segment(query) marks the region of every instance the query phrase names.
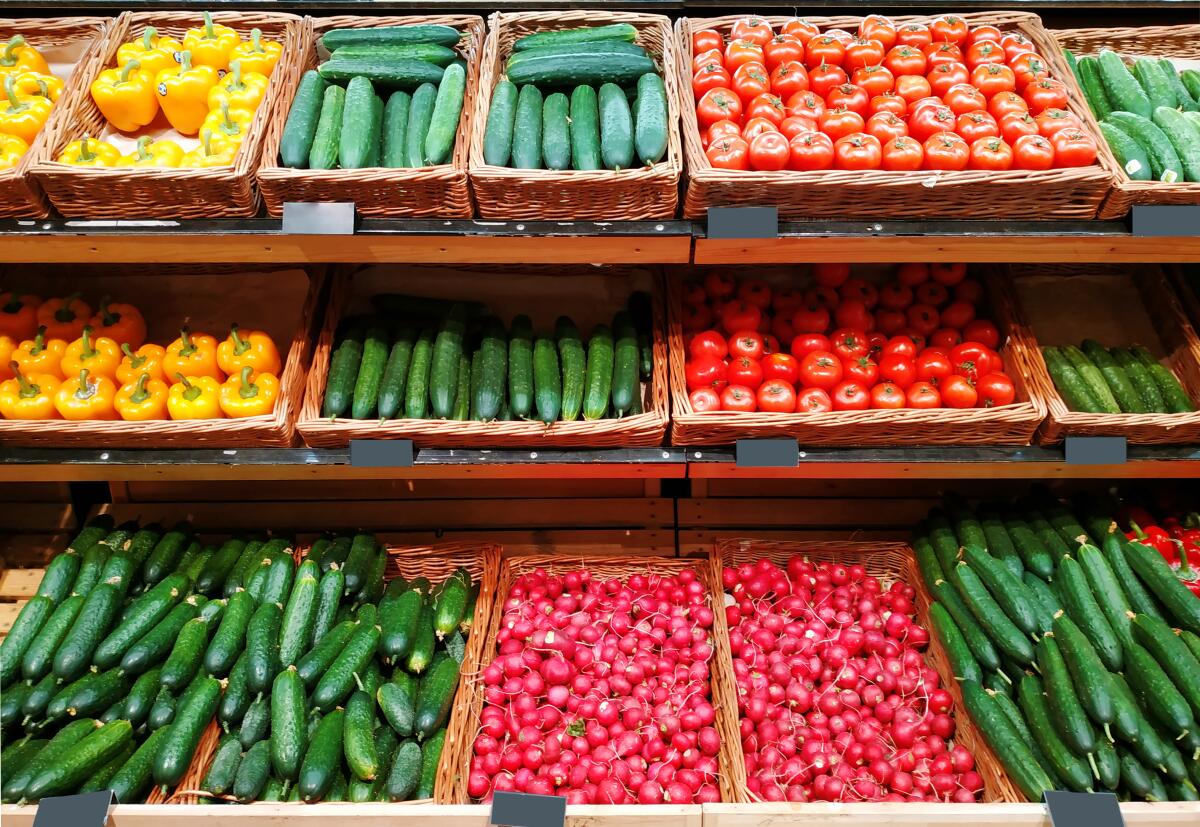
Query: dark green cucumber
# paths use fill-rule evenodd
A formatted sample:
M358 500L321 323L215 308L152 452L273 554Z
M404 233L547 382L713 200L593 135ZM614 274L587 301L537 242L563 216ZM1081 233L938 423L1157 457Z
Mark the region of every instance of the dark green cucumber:
M621 85L635 83L643 74L656 72L653 60L645 55L577 52L569 55L544 54L529 57L506 68L508 79L519 86L527 84L551 88L571 88L579 84L596 85L610 85L624 96Z
M1092 642L1105 666L1112 671L1119 671L1123 664L1121 641L1113 631L1098 604L1080 564L1070 555L1061 558L1055 582L1065 611Z
M1163 615L1156 600L1146 589L1130 567L1124 551L1127 541L1115 523L1111 523L1102 543L1102 552L1117 579L1121 584L1129 606L1135 613L1146 614L1162 619Z
M91 664L95 650L111 626L120 610L125 588L118 578L110 578L96 586L88 595L64 641L55 654L53 666L53 673L64 681L71 681L82 675Z
M1130 752L1123 748L1118 748L1118 752L1122 782L1133 795L1146 800L1151 800L1155 797L1156 779L1153 772L1149 770Z
M1048 584L1028 570L1022 575L1022 579L1031 594L1040 606L1042 612L1049 615L1052 619L1055 614L1062 609L1061 601Z
M1120 782L1120 763L1113 742L1102 736L1097 732L1095 737L1097 748L1093 756L1095 764L1093 775L1103 787L1112 790L1116 790Z
M74 595L59 603L28 646L20 662L21 675L27 681L35 683L51 672L54 654L67 635L86 599L83 595Z
M649 56L645 48L635 43L621 40L600 40L542 46L513 53L506 63L506 67L514 66L535 57L558 56L567 56L579 54L597 54Z
M1200 599L1191 593L1159 553L1139 543L1129 542L1123 545L1125 557L1130 567L1146 587L1162 604L1171 619L1178 628L1184 629L1200 635Z
M1060 644L1059 650L1067 666L1078 698L1090 718L1107 731L1116 716L1116 709L1112 699L1111 675L1104 666L1091 643L1070 617L1063 612L1054 619L1053 632L1056 641Z
M414 740L410 739L402 742L396 750L388 777L386 787L388 798L393 801L405 801L412 798L420 782L422 751L421 746Z
M961 550L962 557L969 565L1010 620L1022 631L1030 635L1036 635L1049 630L1042 627L1033 600L1023 582L1002 563L981 548L974 545L967 545Z
M296 666L304 686L308 689L313 688L341 653L356 630L356 624L352 621L343 621L327 632L317 644L297 662Z
M356 603L377 605L383 594L385 586L385 575L388 567L389 555L384 547L379 547L372 559L364 583L355 597Z
M1056 729L1074 753L1082 757L1095 751L1095 741L1094 732L1072 683L1069 671L1057 642L1052 634L1048 634L1039 643L1037 649L1037 665L1044 681L1048 704Z
M128 695L130 688L128 679L116 669L95 673L96 679L85 683L75 682L80 687L65 698L65 715L72 718L85 718L98 716L119 700L124 700ZM48 715L58 717L54 699L47 710Z
M1117 362L1125 371L1131 383L1141 398L1147 410L1151 412L1162 413L1168 412L1165 400L1146 366L1137 359L1128 348L1111 348L1110 353ZM1101 124L1102 129L1108 125Z
M668 105L665 85L662 78L654 71L643 74L637 81L637 97L633 112L634 118L634 133L635 157L647 166L653 165L661 160L666 152L668 140Z
M1136 345L1131 348L1133 354L1147 369L1163 397L1169 413L1184 413L1196 411L1196 407L1183 388L1177 377L1169 369L1164 366L1143 346Z
M433 624L434 606L432 598L427 597L424 602L414 638L405 662L405 667L410 673L419 674L425 671L433 660L436 641L436 635Z
M237 591L230 597L223 613L217 630L209 644L204 657L204 666L208 673L217 677L224 677L228 675L238 657L245 647L246 632L256 607L253 599L247 591Z
M232 792L237 800L246 803L258 800L268 782L272 767L272 741L268 739L259 742L250 748L241 759L235 776Z
M1108 116L1106 122L1112 124L1135 140L1145 149L1150 162L1152 178L1157 181L1182 181L1184 177L1184 170L1176 150L1168 135L1156 124L1151 120L1153 112L1137 113L1130 111L1115 111Z
M598 97L602 163L605 169L619 170L628 168L633 164L634 156L633 126L632 117L627 97L621 87L612 82L606 82L599 86ZM652 71L653 63L643 71Z
M407 378L415 340L415 330L404 324L398 332L392 344L380 383L376 410L380 420L392 419L400 412L407 383Z
M78 789L79 793L95 792L108 790L110 782L116 774L129 760L136 750L136 745L131 741L114 757L90 775Z
M401 168L408 165L407 150L407 135L412 96L406 91L399 90L391 93L384 107L381 134L381 165L390 168ZM404 366L407 368L407 358ZM393 415L396 409L392 408Z
M453 63L446 67L440 80L424 142L424 157L427 165L437 166L448 162L454 146L465 98L466 71L462 63Z
M1084 544L1079 548L1078 557L1080 567L1085 573L1092 592L1109 626L1120 643L1124 645L1132 640L1129 615L1131 608L1121 584L1106 557L1099 549L1090 544Z
M193 538L192 526L185 522L181 522L161 536L145 560L142 571L142 580L148 585L153 585L162 580L175 570ZM138 545L140 540L144 542L143 531L139 531L131 541L132 545Z
M945 580L945 574L922 524L918 529L912 541L912 545L919 570L926 588L932 591L934 584L941 580Z
M457 421L466 421L478 417L474 415L472 399L472 383L478 385L482 383L482 364L480 353L477 349L474 354L462 353L459 357L459 365L457 373L457 384L455 390L451 419Z
M128 618L117 625L98 646L93 657L93 662L99 669L108 669L120 663L131 647L168 615L189 590L190 582L186 575L175 573L164 578L132 604L135 608Z
M380 686L376 694L377 701L386 721L397 734L403 737L408 737L414 735L418 685L417 680L402 670L397 670L392 680Z
M345 712L339 707L324 715L311 738L299 771L297 786L300 791L302 800L309 802L321 800L331 787L335 774L339 772L343 761L343 735Z
M246 640L247 670L247 687L252 694L261 694L266 692L281 668L280 661L280 634L282 619L282 610L277 603L262 603L255 611L247 627Z
M338 564L334 564L332 568L323 574L318 584L316 601L309 643L310 647L315 647L333 627L340 602L345 590L345 577Z
M1079 347L1067 345L1060 348L1064 357L1076 371L1087 385L1101 406L1101 411L1107 413L1120 413L1121 409L1107 382L1099 369Z
M86 596L99 582L100 575L111 551L107 544L101 542L95 544L84 552L80 568L72 588L73 594Z
M286 120L280 142L280 162L284 167L302 168L307 165L322 110L322 101L327 83L316 70L308 70L301 77Z
M345 413L351 406L354 388L361 359L366 326L358 321L341 326L345 329L339 331L340 335L331 358L326 389L321 413L324 417L335 418Z
M412 89L424 85L434 85L440 81L445 70L434 62L412 58L386 59L365 55L332 58L323 62L318 69L322 77L329 82L350 85L358 78L384 89Z
M1187 701L1155 658L1144 647L1133 643L1127 650L1125 677L1151 718L1158 723L1161 730L1173 740L1179 738L1196 729L1196 723Z
M1098 126L1106 142L1127 175L1133 180L1147 181L1152 180L1151 167L1149 156L1139 143L1112 123L1101 121ZM1110 113L1106 112L1102 115L1097 114L1098 119L1106 117Z
M599 108L595 88L589 85L578 85L572 92L570 100L570 131L572 163L575 170L597 170L601 168Z
M1059 348L1044 346L1041 351L1048 372L1056 390L1062 398L1068 410L1093 413L1107 412L1100 399Z
M1070 789L1077 792L1092 791L1092 775L1087 761L1075 754L1066 742L1060 737L1040 681L1035 675L1027 674L1019 682L1017 692L1018 702L1028 724L1028 728L1039 750L1048 760L1054 771L1055 776L1065 782Z
M552 170L562 170L569 169L571 165L571 148L569 126L569 100L563 92L555 92L545 97L543 104L542 121L542 151L545 168Z
M374 656L380 636L379 628L372 623L360 623L343 650L320 678L313 691L311 700L314 708L324 711L330 710L342 703L355 687L355 676L363 671Z
M124 702L123 709L121 717L131 722L135 728L140 728L142 724L146 722L160 686L162 670L155 668L144 673L137 678Z
M586 356L580 332L570 318L561 315L556 323L556 334L563 377L563 396L561 417L565 421L573 421L578 419L583 403L585 383Z
M438 593L433 615L433 627L439 641L457 628L463 618L471 582L471 575L466 569L460 568L453 573L444 583Z
M1108 49L1102 49L1097 57L1098 69L1105 91L1115 110L1136 113L1148 118L1153 110L1149 99L1136 79L1119 55Z
M236 589L244 587L246 577L251 568L261 562L263 551L267 544L266 540L255 538L248 541L241 555L221 587L221 593L223 597L228 597L233 594Z
M267 802L281 802L285 800L288 794L285 782L272 776L268 778L266 783L256 800Z
M32 684L27 682L18 682L5 692L0 699L0 728L7 729L16 725L22 720L23 712L23 706L33 688Z
M226 735L220 741L210 765L201 782L200 789L213 795L224 795L231 791L242 756L242 746L235 735Z
M346 763L356 778L365 781L373 781L379 772L379 760L374 732L376 722L374 697L366 691L358 690L353 692L346 705L343 735L343 752Z
M208 641L216 622L211 617L199 616L186 620L180 629L162 667L161 677L163 685L175 692L180 692L193 680L201 666Z
M519 169L543 169L543 121L544 101L542 93L537 86L530 84L526 85L516 84L520 87L515 110L510 159L511 167Z
M978 522L984 532L987 551L1009 569L1014 576L1021 577L1024 570L1024 564L1014 545L1013 539L1009 534L997 509L988 509L980 508L978 515Z
M620 311L615 315L613 323L614 347L614 358L612 388L612 407L618 418L630 412L640 391L640 386L638 377L640 358L637 341L637 334L630 315L627 311Z
M445 724L457 687L459 675L459 664L453 657L446 657L435 661L428 672L421 681L417 701L414 728L418 739L428 738Z
M136 803L142 800L151 784L153 761L167 736L168 730L160 729L150 733L149 737L141 743L132 755L110 780L107 787L113 791L119 803Z
M460 31L452 27L436 24L419 24L398 26L331 29L322 35L321 44L329 51L348 46L407 46L417 44L435 44L448 47L456 45L461 37Z
M429 799L433 797L435 786L435 779L446 736L446 729L442 728L424 742L421 748L421 770L418 784L415 793L415 799Z
M416 86L410 102L407 128L405 136L405 155L407 167L419 168L426 166L425 151L425 140L430 126L438 91L437 84L441 79L441 74L436 78L430 78Z
M77 747L80 742L100 726L99 722L91 719L81 719L70 723L58 731L28 764L17 768L4 778L2 793L3 800L7 802L16 802L25 798L26 790L44 769L54 766L64 761Z
M602 324L596 326L589 341L585 377L585 393L583 410L584 420L597 420L603 418L609 409L612 391L614 356L614 342L612 332L608 326Z
M479 379L472 378L472 393L471 406L477 418L483 421L491 421L497 417L504 400L505 387L508 370L508 351L507 334L502 323L496 317L489 317L484 322L478 353L479 367Z
M89 520L87 524L71 541L63 553L83 555L91 546L104 540L109 533L115 528L115 522L111 515L105 514Z
M345 111L346 91L343 87L332 85L324 90L320 112L320 116L308 158L308 168L318 170L328 170L337 168Z
M1105 118L1113 109L1106 92L1101 78L1097 58L1090 56L1079 57L1077 63L1080 85L1089 106L1098 120Z
M338 146L338 162L342 169L356 169L378 166L382 125L382 102L376 94L372 82L373 76L356 74L348 79ZM351 58L344 61L328 61L322 65L322 72L331 65L378 64L372 60ZM368 336L372 332L369 327Z
M380 618L382 629L382 654L389 660L396 661L407 656L417 633L417 625L421 617L423 597L420 591L409 588L393 600L380 605Z
M968 607L986 633L1001 651L1021 664L1032 663L1034 653L1029 638L1009 619L970 565L961 561L950 574L951 580Z
M397 59L414 59L426 61L444 67L458 59L458 54L453 48L433 43L415 43L405 45L356 44L341 46L330 54L331 59L343 58L374 58L378 60Z
M507 166L511 155L518 94L516 86L508 80L500 80L493 90L486 124L483 144L484 160L486 164L497 166Z
M1178 105L1173 88L1165 76L1160 65L1153 58L1141 57L1134 60L1132 67L1132 72L1145 91L1151 105L1152 109L1163 108L1174 108Z
M568 29L549 30L519 37L513 44L513 51L517 52L546 47L588 42L613 40L633 43L636 39L637 31L635 27L627 23L614 24Z
M319 568L315 562L305 562L300 567L297 573L296 581L281 620L281 630L279 646L280 669L296 662L307 648L317 605L318 576Z
M0 689L9 688L20 676L23 657L43 627L55 612L55 603L46 596L36 595L22 607L8 633L0 644Z
M972 653L984 671L994 671L1000 667L1000 657L996 648L955 588L949 581L944 580L936 582L931 589L934 596L948 611L963 635Z
M152 705L147 719L146 726L149 731L166 730L175 717L177 705L177 699L165 688L161 688Z
M540 336L535 339L533 350L533 364L534 392L538 418L544 423L549 425L557 421L561 412L562 396L562 377L557 349L552 339Z
M81 563L81 557L75 552L64 552L55 556L46 567L36 593L37 596L46 597L57 606L70 594Z
M209 558L200 574L196 579L194 586L196 592L210 596L214 596L218 594L246 547L246 541L241 538L233 537L224 542L213 556Z
M237 734L238 740L243 749L248 749L256 743L269 737L271 726L271 702L269 696L260 695L250 703L241 719Z
M1165 80L1169 84L1178 108L1184 112L1195 112L1200 110L1200 105L1183 82L1177 69L1169 58L1159 58L1157 63Z
M1099 370L1122 411L1128 413L1146 413L1147 409L1141 397L1134 388L1128 376L1107 350L1095 339L1086 339L1080 344L1085 354Z
M377 551L377 543L373 534L366 533L358 533L353 539L350 552L342 569L345 580L345 595L357 594L364 584L372 561Z
M53 673L49 673L30 688L21 705L21 710L26 722L31 723L43 719L45 711L48 705L61 688L56 677Z
M1200 658L1195 655L1181 637L1162 620L1144 614L1132 616L1132 639L1149 652L1173 682L1175 687L1190 705L1194 717L1200 715Z
M508 384L508 399L514 418L525 419L531 416L533 409L533 336L532 323L528 316L518 315L513 320L510 326L508 363L509 367Z
M934 602L929 607L930 625L946 652L951 666L953 676L958 680L967 680L980 681L983 676L977 663L960 631L947 611L940 603Z
M221 694L221 682L210 676L201 676L187 691L181 699L162 746L154 758L153 773L156 784L172 787L177 784L186 772L207 726L217 711Z
M368 419L375 415L379 391L388 357L388 337L386 329L379 323L368 327L364 338L363 352L353 394L351 417L355 419Z
M271 694L271 732L270 747L271 763L276 774L285 779L293 781L297 779L307 744L307 728L305 724L306 706L304 688L295 668L290 666L275 677Z
M38 760L39 770L24 789L23 798L30 801L73 792L95 772L116 757L132 743L132 726L128 721L118 720L94 729L78 742L72 745L69 751L53 763L44 763Z
M441 324L434 342L430 369L429 390L431 406L435 418L446 419L451 417L458 384L459 362L464 351L463 342L465 334L465 308L457 304L450 311ZM347 588L352 592L357 590L357 584L352 585L350 572L347 570Z

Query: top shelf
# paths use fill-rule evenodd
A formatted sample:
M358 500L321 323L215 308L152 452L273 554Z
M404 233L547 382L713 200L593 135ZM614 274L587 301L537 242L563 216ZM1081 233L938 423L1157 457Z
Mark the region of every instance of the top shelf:
M1088 9L1161 10L1177 12L1194 8L1194 0L873 0L871 7L880 9L951 10L962 11L1019 8L1023 9L1067 11ZM811 0L801 5L785 0L758 0L752 3L730 3L726 0L604 0L602 6L612 9L634 9L663 13L687 11L728 14L738 10L787 9L810 14L827 10L861 9L861 0ZM10 5L18 9L44 10L51 9L57 13L69 9L108 11L196 8L210 10L237 9L280 9L280 0L17 0ZM555 10L594 8L601 4L579 0L440 0L436 5L443 10L486 11ZM361 12L363 0L289 0L288 7L303 12ZM373 12L396 11L428 11L432 4L427 0L372 0L370 7Z

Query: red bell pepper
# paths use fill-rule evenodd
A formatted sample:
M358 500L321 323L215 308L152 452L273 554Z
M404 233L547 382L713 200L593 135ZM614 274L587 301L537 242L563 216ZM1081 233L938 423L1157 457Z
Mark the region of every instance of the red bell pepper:
M1126 533L1127 540L1135 540L1158 551L1163 558L1172 564L1179 563L1177 548L1170 534L1164 529L1156 525L1148 525L1144 528L1136 521L1130 520L1131 531Z

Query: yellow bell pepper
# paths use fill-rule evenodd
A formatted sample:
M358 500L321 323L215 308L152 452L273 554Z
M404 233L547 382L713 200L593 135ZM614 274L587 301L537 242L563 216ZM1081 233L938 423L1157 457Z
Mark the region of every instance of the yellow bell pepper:
M220 407L226 417L233 418L242 418L269 414L273 412L279 393L279 378L270 372L254 373L253 369L248 365L241 369L240 374L230 376L222 385L220 391Z
M180 53L180 63L178 67L164 69L158 73L155 83L159 104L169 123L180 133L186 135L196 135L208 114L207 97L210 90L219 81L217 70L209 65L197 64L193 65L191 52L185 50Z
M163 139L155 141L144 135L139 138L134 152L121 156L115 166L171 168L178 167L185 152L174 141Z
M208 66L219 71L228 68L231 51L239 44L240 39L236 31L230 27L213 23L210 12L203 12L204 24L202 28L187 29L183 42L183 50L192 52L192 59L198 64Z
M103 376L115 379L117 368L121 362L122 354L118 343L107 337L95 336L90 326L85 326L80 338L70 343L65 350L61 363L61 369L64 376L72 376L85 368L92 376Z
M135 381L123 384L117 392L114 405L121 419L128 421L162 420L168 418L167 404L168 387L163 381L154 378L147 372L142 372Z
M46 97L52 102L58 101L65 86L64 80L53 75L30 71L15 75L14 87L18 95L30 95Z
M236 60L230 63L230 73L226 75L210 91L207 99L210 110L220 110L223 104L228 104L231 108L244 109L253 112L260 104L265 94L268 84L267 77L257 72L243 71L241 62Z
M181 335L169 345L163 358L162 367L165 379L173 383L177 381L176 376L181 375L191 378L198 377L213 377L219 384L225 377L218 367L216 356L217 341L210 335L201 333L194 334L186 327L181 330Z
M282 45L276 42L262 40L262 31L255 27L251 32L251 39L242 42L231 51L230 56L231 65L234 60L240 61L245 72L257 72L269 78L282 53Z
M62 378L61 360L67 345L65 340L54 338L47 338L45 327L40 327L32 340L23 340L13 353L12 358L25 373L33 375L47 374Z
M83 138L67 145L57 158L57 162L70 165L84 167L114 167L121 158L119 150L114 146L105 141L94 139L85 134Z
M201 135L201 145L185 154L181 160L179 166L185 168L205 168L227 166L232 166L241 142L233 142L221 136L216 135L210 130L204 130Z
M61 380L54 376L46 374L25 374L15 361L8 365L15 377L0 384L0 416L9 420L29 420L58 419L59 415L55 405L55 395L61 384Z
M131 60L119 69L102 70L90 87L92 99L103 115L115 128L124 132L133 132L150 123L157 116L159 107L154 85L153 76L141 70L141 63L136 60Z
M244 367L251 367L256 373L263 372L279 375L282 362L274 341L265 332L257 330L241 331L237 324L233 324L228 337L217 346L217 364L223 372L232 377L240 373Z
M211 131L215 137L220 137L235 145L240 145L244 140L255 115L254 110L239 108L232 108L227 101L222 101L217 109L210 112L203 123L201 129Z
M6 335L17 341L33 337L37 330L37 310L42 301L37 295L9 292L0 294L0 335Z
M147 26L144 30L141 38L121 45L117 53L117 64L119 68L134 60L138 61L142 70L155 78L160 71L178 65L174 55L182 50L182 46L178 40L167 36L159 36L155 27Z
M0 170L15 167L20 160L27 152L29 148L29 144L18 136L0 132Z
M129 344L136 349L144 343L146 336L146 324L140 311L131 304L121 303L112 303L109 296L104 296L99 304L99 308L89 323L97 335L107 337L120 344Z
M167 405L170 417L175 420L204 419L222 418L219 400L221 386L217 379L210 376L187 376L175 374L176 383L169 388Z
M123 344L121 348L124 356L117 370L117 381L124 385L135 381L143 373L149 373L152 379L165 381L162 366L162 361L166 350L157 344L144 344L135 351L127 344Z
M79 338L92 313L91 308L79 298L80 293L75 293L63 298L52 298L40 304L37 311L37 325L45 327L47 337L69 341Z
M7 100L0 101L0 132L19 137L28 144L32 143L47 120L53 104L49 98L38 95L23 95L16 92L14 74L4 75L4 89Z
M17 343L14 339L6 335L0 335L0 380L14 378L14 372L11 366L14 363L12 357L15 351Z
M18 34L11 38L0 57L0 74L14 74L30 71L49 74L49 68L47 62L37 49L27 44L24 37Z
M114 401L117 388L112 380L106 376L91 376L87 369L82 369L78 376L65 380L55 394L54 403L59 413L64 419L76 421L83 420L113 420L117 418Z

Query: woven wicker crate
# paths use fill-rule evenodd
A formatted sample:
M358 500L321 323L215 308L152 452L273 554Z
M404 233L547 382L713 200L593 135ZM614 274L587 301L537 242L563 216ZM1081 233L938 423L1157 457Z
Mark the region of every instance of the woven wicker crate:
M1006 337L1001 353L1016 390L1016 400L1010 405L993 408L955 409L950 408L783 413L763 412L695 411L690 403L685 371L686 353L682 323L682 291L680 280L668 281L671 402L671 443L676 445L729 444L740 438L787 437L797 439L803 445L872 446L1029 444L1046 413L1044 401L1031 382L1031 346L1017 320L1011 292L1000 272L989 268L985 277L994 322Z
M1188 444L1200 441L1200 412L1177 414L1099 414L1070 411L1055 388L1038 345L1077 344L1089 335L1107 346L1143 344L1176 374L1190 399L1200 408L1200 341L1161 269L1154 265L1027 265L1010 267L1023 335L1029 346L1030 382L1034 393L1045 402L1049 413L1037 436L1044 445L1060 442L1066 436L1122 436L1133 444ZM1058 296L1069 296L1068 304L1055 304Z
M47 155L66 116L72 110L72 103L78 96L87 94L87 87L75 81L80 77L92 77L99 69L104 34L112 21L104 18L71 17L67 18L33 18L0 20L0 41L6 42L19 33L31 46L50 52L52 64L54 52L66 49L81 51L68 75L62 77L66 84L47 121L26 153L14 167L0 171L0 218L18 218L44 217L49 214L49 202L38 184L28 173L35 163Z
M265 266L252 273L226 265L229 280L246 273L236 286L221 294L207 294L200 305L194 292L204 276L214 270L178 265L157 268L148 276L145 268L75 267L26 268L22 286L43 296L68 294L75 287L86 285L88 300L109 293L117 300L142 305L151 334L147 340L165 345L178 335L178 326L189 320L195 330L205 329L221 339L230 322L241 321L246 328L259 328L273 334L283 360L278 401L272 414L236 419L127 421L0 420L0 445L40 447L145 448L221 448L288 447L294 443L295 425L302 400L306 371L319 318L316 310L325 280L323 268L300 274L295 268ZM288 300L280 298L286 288ZM287 288L280 285L288 277Z
M676 575L686 569L694 570L705 586L710 605L716 616L723 617L720 580L714 577L714 569L706 560L657 557L570 556L561 553L554 554L507 557L502 561L495 594L495 602L480 663L484 667L497 653L496 641L503 615L503 605L517 577L540 567L551 573L582 569L587 569L594 577L623 579L634 574ZM717 673L720 651L714 647L714 655L710 665L710 701L717 711L716 727L721 738L718 783L722 802L738 801L736 784L741 763L740 749L732 749L738 743L735 691L728 673ZM473 803L467 791L473 742L479 730L479 722L484 702L484 685L481 675L475 675L469 686L469 694L460 695L455 703L466 707L469 741L460 753L456 773L453 802L461 804Z
M313 359L298 428L305 442L312 447L346 447L351 439L411 439L417 447L477 447L500 448L533 447L627 447L661 445L667 426L667 342L663 291L659 274L630 268L601 270L542 266L533 268L503 268L510 277L502 277L493 266L487 274L434 268L368 271L338 276L332 288L324 324ZM484 301L505 320L519 312L529 313L541 328L548 329L561 312L572 316L586 334L591 323L608 323L613 312L623 307L630 290L643 289L651 294L653 305L653 372L643 391L643 413L616 419L560 421L548 426L539 421L496 421L490 422L398 419L383 421L323 417L321 412L336 327L343 316L364 308L366 297L380 288L453 299ZM448 287L440 281L457 278L462 284Z
M770 541L749 538L718 541L711 563L714 581L720 584L722 567L768 559L783 568L793 556L801 555L813 562L859 563L887 589L894 582L907 583L915 589L914 614L918 624L929 630L930 598L922 583L913 551L903 543L808 542ZM975 758L975 770L984 778L984 802L1017 802L1026 800L1008 778L1001 764L965 711L962 696L945 652L936 635L930 634L930 643L924 654L925 661L938 672L943 686L953 696L956 725L954 741L967 748ZM717 658L724 662L732 681L732 667L728 625L723 612L717 612L716 635ZM758 800L744 787L744 762L740 737L730 746L743 770L743 780L738 801L744 803ZM731 707L736 717L736 699Z
M146 26L154 26L160 34L181 38L187 29L203 25L199 11L152 11L121 14L107 32L98 61L89 66L90 72L77 78L83 93L74 96L44 156L31 169L58 212L70 218L221 218L254 216L259 208L253 179L267 125L275 116L285 117L283 91L294 87L300 72L303 21L295 15L252 12L215 12L213 22L233 27L241 36L248 36L252 28L260 28L266 38L279 42L284 50L271 76L270 83L232 166L203 169L78 167L54 161L67 144L87 134L101 135L107 122L87 91L101 69L115 65L118 46L140 35Z
M1070 49L1077 57L1096 54L1105 47L1129 58L1145 56L1200 60L1200 24L1190 25L1052 30L1051 34L1061 48ZM1200 182L1165 183L1158 181L1133 181L1120 165L1114 167L1114 186L1100 212L1100 218L1120 218L1135 204L1200 205ZM1080 108L1087 110L1094 130L1095 119L1080 93L1078 100ZM1081 92L1076 85L1069 90L1074 95Z
M1109 191L1116 162L1091 121L1089 129L1100 148L1099 164L1087 167L1040 171L916 171L912 172L827 170L807 172L788 171L770 172L721 170L713 168L705 155L693 105L684 106L682 129L687 172L684 218L703 218L710 206L778 206L780 219L916 219L920 218L1041 219L1094 218ZM1064 82L1071 91L1070 108L1089 126L1088 114L1070 71L1036 15L1022 12L991 11L958 15L972 26L986 24L1021 32L1034 42L1052 67L1052 75ZM692 32L712 28L727 35L740 15L703 19L680 18L676 26L681 99L694 100L684 92L691 88ZM861 16L806 17L824 30L835 26L856 31ZM928 22L928 15L892 17L896 23ZM766 19L777 29L787 18L773 17Z
M279 110L267 128L258 175L259 187L269 215L281 216L284 202L355 202L358 213L373 217L466 218L473 214L467 175L472 120L484 37L484 22L479 16L448 15L444 16L376 17L339 16L307 20L301 72L317 67L324 52L318 53L318 42L322 33L335 28L365 28L422 24L441 24L459 29L464 35L457 48L467 64L467 77L463 111L460 118L452 156L447 164L416 169L387 168L318 170L294 169L278 165L279 145L300 73L283 96Z
M502 219L633 220L673 218L677 210L682 154L677 127L681 110L678 59L670 22L665 16L605 11L537 11L518 13L495 13L489 20L490 30L482 59L471 139L470 177L481 217ZM493 88L502 76L515 39L537 32L629 22L639 30L637 42L656 58L665 83L668 101L668 145L665 157L653 166L619 171L534 170L514 169L486 164L483 154L483 141Z

